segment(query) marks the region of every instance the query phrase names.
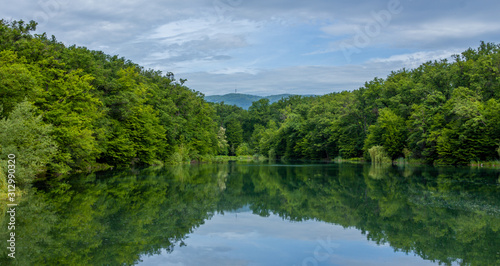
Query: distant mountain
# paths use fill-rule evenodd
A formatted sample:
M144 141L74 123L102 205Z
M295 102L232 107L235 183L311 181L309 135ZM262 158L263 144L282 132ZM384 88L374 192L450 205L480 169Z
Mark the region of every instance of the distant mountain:
M264 97L265 98L269 99L270 101L270 103L276 102L282 99L283 98L287 98L294 95L290 94L280 94L278 95L272 95Z
M235 105L247 109L251 106L253 102L265 98L269 99L270 103L272 103L280 100L280 99L292 96L292 94L285 94L266 96L265 97L253 95L244 94L236 93L229 93L231 94L205 96L205 101L217 103L223 102L228 105Z

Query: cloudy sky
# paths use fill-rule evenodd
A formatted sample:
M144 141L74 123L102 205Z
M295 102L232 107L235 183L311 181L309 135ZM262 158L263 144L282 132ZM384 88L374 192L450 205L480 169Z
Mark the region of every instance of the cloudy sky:
M188 79L186 85L207 95L231 93L235 91L263 96L282 93L303 94L322 94L338 91L356 89L375 77L385 77L393 70L416 67L424 61L447 58L470 47L475 48L482 41L500 43L500 2L492 0L370 0L335 1L331 0L159 0L137 1L85 0L0 0L0 17L6 19L39 21L38 32L46 32L68 45L82 46L127 58L145 67L174 73L177 78Z

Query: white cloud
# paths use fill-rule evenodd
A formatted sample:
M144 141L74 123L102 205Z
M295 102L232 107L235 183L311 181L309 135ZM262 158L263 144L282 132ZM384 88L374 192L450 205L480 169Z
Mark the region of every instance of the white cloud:
M500 24L487 21L473 21L465 19L448 18L435 21L425 21L419 24L413 25L408 25L395 27L394 32L395 33L392 39L395 41L412 42L410 41L423 42L435 42L444 41L452 39L468 39L483 35L493 34L497 35L500 30Z
M220 69L208 72L211 74L222 74L226 75L235 74L244 74L257 75L260 71L261 70L250 68L239 67L236 67L232 68L228 68Z
M480 40L499 43L500 24L497 12L500 2L489 0L444 2L440 1L414 1L400 0L404 11L391 17L390 23L382 28L379 34L374 34L364 46L358 48L352 59L357 65L349 65L339 44L355 44L355 37L367 24L375 20L373 13L387 8L388 0L369 1L365 0L343 1L316 0L312 1L222 0L207 1L197 0L177 1L173 0L125 1L119 2L108 0L93 1L44 0L36 2L25 0L19 0L1 7L0 17L29 20L42 12L46 13L48 20L38 28L68 45L86 46L90 49L101 49L110 54L117 54L144 66L172 72L189 80L188 85L207 94L223 90L232 91L236 88L240 91L265 95L284 92L318 94L347 89L355 89L375 76L384 77L391 71L406 67L414 67L425 61L445 58L450 55L478 45ZM54 1L60 4L54 8L46 9Z
M401 65L407 68L415 68L425 62L438 60L447 59L451 58L451 56L456 54L460 54L463 50L459 49L454 49L450 50L426 51L394 55L384 58L374 58L367 61L370 63L396 63Z
M233 92L235 88L241 93L246 93L264 96L266 95L287 93L296 94L323 94L345 90L353 90L363 86L365 81L372 80L375 76L384 77L401 64L385 63L377 63L374 62L361 65L335 66L296 66L268 69L255 69L256 73L247 73L238 71L214 74L205 72L187 73L183 73L182 77L188 79L187 85L193 89L201 91L207 95L223 94Z
M218 39L234 41L235 39L239 41L241 39L233 37L257 31L261 23L245 20L235 20L231 21L227 20L219 20L214 17L208 17L204 18L192 18L168 23L155 29L152 34L147 34L147 39L161 39L164 43L182 45L189 42L196 41L203 41L207 39Z
M171 22L158 26L151 30L138 36L133 42L142 45L151 47L143 50L142 60L150 65L162 65L170 71L176 72L197 71L209 71L217 73L239 72L229 68L225 62L229 61L234 58L230 53L236 49L247 47L251 45L248 35L259 31L262 23L243 19L237 20L221 19L214 15L196 18L192 18Z

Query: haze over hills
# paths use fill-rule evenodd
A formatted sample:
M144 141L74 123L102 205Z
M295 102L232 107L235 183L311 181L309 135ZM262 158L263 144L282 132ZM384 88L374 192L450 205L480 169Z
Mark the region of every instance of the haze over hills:
M205 96L205 100L209 102L219 103L223 102L228 105L235 105L247 109L251 106L253 102L264 98L269 99L270 103L276 102L283 98L286 98L293 95L291 94L284 94L265 96L259 96L246 94L234 93L230 93L223 95L217 95Z

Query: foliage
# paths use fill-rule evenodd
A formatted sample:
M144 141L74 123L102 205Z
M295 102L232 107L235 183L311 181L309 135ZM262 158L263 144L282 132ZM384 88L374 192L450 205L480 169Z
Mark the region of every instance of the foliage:
M5 51L0 51L0 105L3 106L3 112L0 113L0 116L4 116L12 111L16 103L20 102L26 98L29 100L34 100L41 92L41 88L37 82L36 77L39 73L31 66L27 64L25 59L19 58L15 52L7 50Z
M243 94L237 93L230 93L223 95L215 95L205 96L205 99L207 102L220 103L228 105L233 105L237 106L246 110L252 105L252 103L261 99L268 99L272 103L277 102L283 98L287 98L293 95L288 94L284 94L267 96L263 97L254 95Z
M393 160L404 155L403 152L405 147L406 135L406 128L403 119L387 108L383 108L380 112L377 122L369 127L369 134L365 142L365 148L373 147L371 145L381 145L389 158Z
M206 102L203 95L184 86L185 79L177 82L173 73L145 69L128 60L81 47L67 46L43 34L31 34L36 28L36 22L8 21L0 20L0 91L1 117L9 117L17 104L25 99L36 107L33 112L34 117L40 116L40 128L50 128L48 135L57 149L51 150L50 161L40 161L40 166L31 175L43 169L53 174L61 174L70 171L87 171L103 166L156 165L163 161L176 163L207 159L217 155L260 154L283 159L320 159L368 157L368 150L374 146L382 146L390 159L394 160L403 156L429 163L466 164L472 160L479 161L493 160L497 158L496 150L500 141L500 46L482 42L477 49L470 49L455 57L451 63L446 60L425 63L415 69L394 71L384 79L376 77L357 90L350 92L333 93L321 96L295 96L262 98L252 103L246 110L238 106Z
M252 154L252 152L247 143L243 143L237 148L236 153L237 156L250 155Z
M373 146L368 150L371 160L372 164L379 164L384 163L390 161L390 159L387 154L383 146Z
M14 107L25 99L37 107L29 112L38 120L29 123L37 124L41 130L49 129L43 135L51 139L51 146L59 148L48 151L50 160L37 161L36 170L30 171L26 180L32 180L41 168L53 174L60 174L72 171L88 171L103 165L117 166L142 165L157 165L166 160L183 161L214 155L225 150L224 138L218 138L219 128L216 123L217 117L213 106L204 101L203 95L184 86L182 81L177 83L172 73L163 74L158 71L146 70L130 61L81 47L65 46L53 37L49 40L45 34L33 35L29 32L36 30L36 22L8 21L0 20L0 103L3 107L0 116L13 119ZM21 143L18 150L29 149L28 139ZM1 134L15 135L9 128ZM14 119L32 120L26 117L18 117ZM46 152L40 146L40 152Z
M185 163L189 161L190 157L189 158L190 152L189 147L183 144L182 144L178 146L177 145L176 149L172 155L168 158L167 162L171 164L178 164Z
M46 165L52 160L58 149L55 141L51 135L53 131L53 126L44 124L40 115L35 115L36 109L31 103L25 100L15 106L9 117L0 120L0 156L3 160L1 162L2 176L5 177L7 168L7 159L9 154L15 155L16 184L21 185L26 185L32 181L35 175L45 170Z
M229 146L225 132L226 132L226 130L225 128L221 126L219 130L217 135L218 143L218 153L223 155L227 155L228 151L228 146Z
M276 153L274 149L275 148L271 148L268 153L268 159L271 160L275 160L276 158Z
M291 96L273 103L265 99L254 102L247 111L234 109L228 113L229 107L218 106L220 119L226 121L234 131L227 129L226 134L234 137L234 143L247 143L255 153L267 154L272 148L278 158L332 159L338 157L347 159L352 158L369 157L369 149L375 146L383 147L388 157L393 161L400 157L429 163L448 164L467 164L471 161L485 161L497 159L496 150L500 141L500 72L500 46L482 42L477 49L470 49L454 57L454 61L443 60L425 63L415 69L394 71L385 78L375 78L357 90L311 97ZM241 123L242 135L239 127L235 123Z
M7 199L8 197L8 183L4 168L6 164L7 163L3 161L5 160L0 160L0 198L3 199ZM2 209L0 209L1 212L5 212L6 211Z

